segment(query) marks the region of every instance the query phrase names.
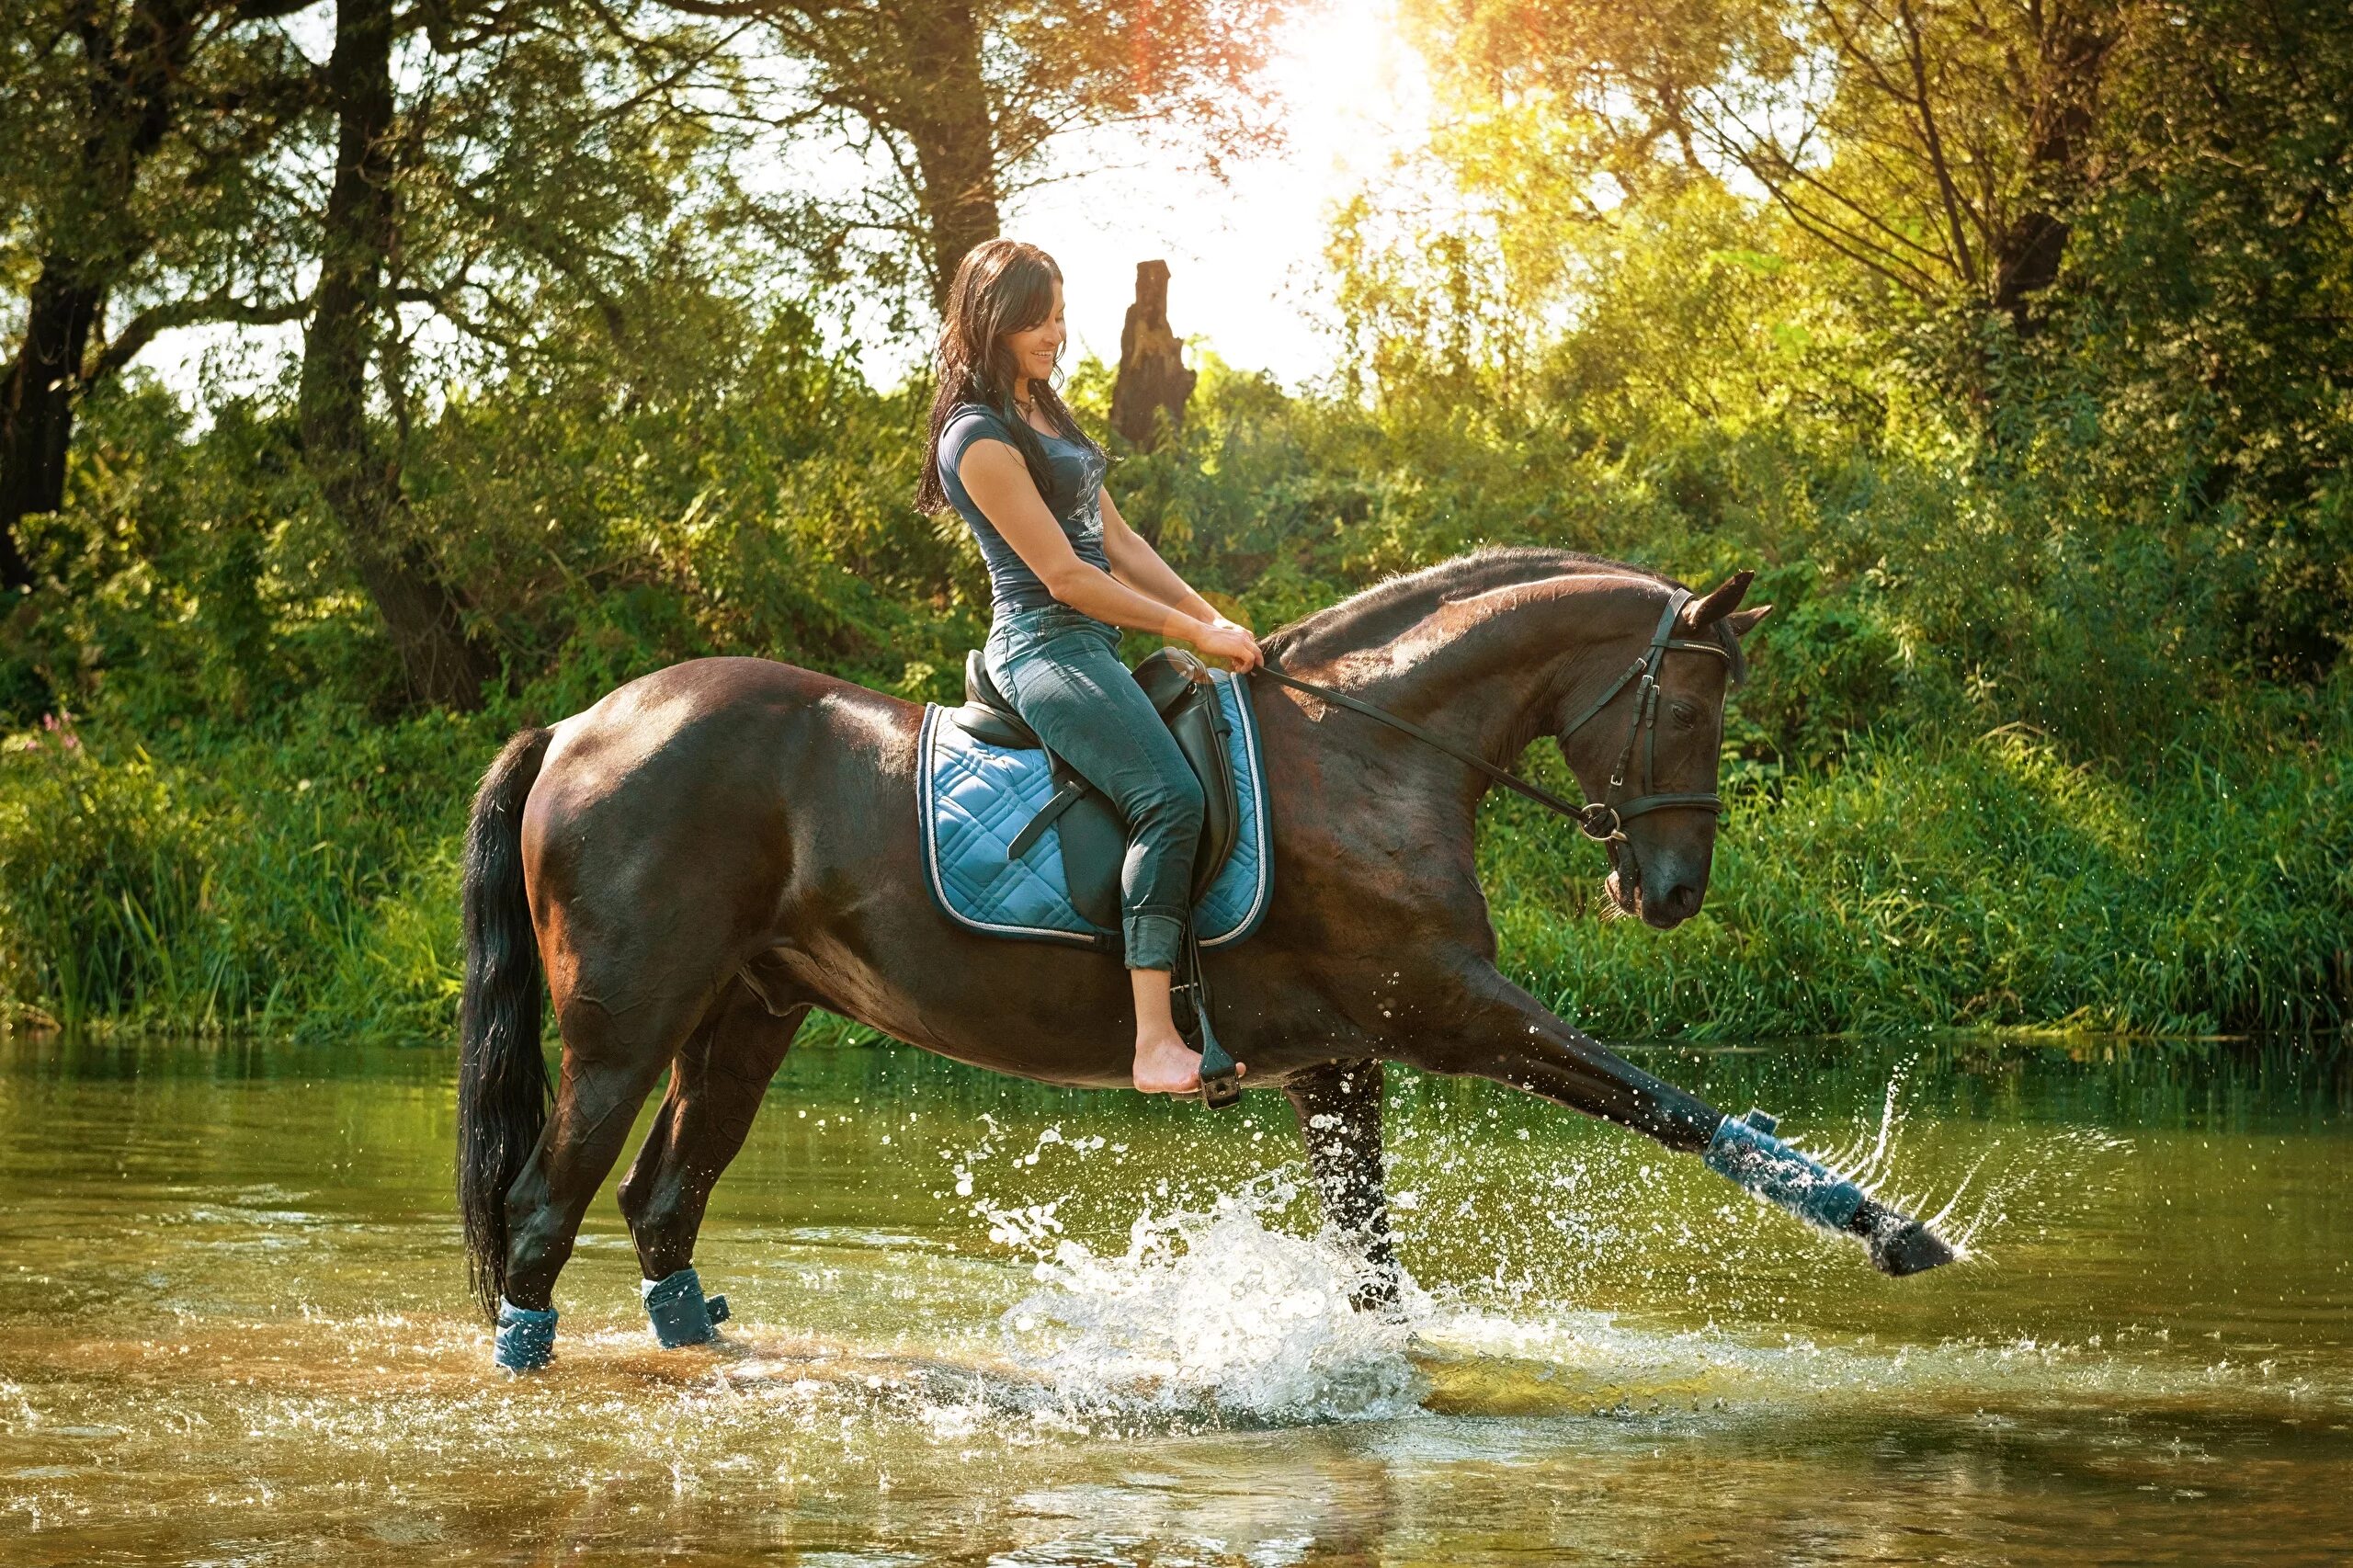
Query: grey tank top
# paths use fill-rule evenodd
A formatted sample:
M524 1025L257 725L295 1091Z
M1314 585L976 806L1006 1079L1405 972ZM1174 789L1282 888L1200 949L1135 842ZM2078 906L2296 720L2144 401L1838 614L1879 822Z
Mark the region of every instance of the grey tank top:
M937 454L941 485L953 507L972 529L990 575L994 615L1039 608L1057 601L971 498L956 471L965 450L976 439L996 439L1015 448L1016 437L1002 415L983 403L957 404L942 430ZM1051 483L1043 499L1079 558L1108 573L1100 507L1100 492L1108 460L1079 441L1035 431L1044 451Z

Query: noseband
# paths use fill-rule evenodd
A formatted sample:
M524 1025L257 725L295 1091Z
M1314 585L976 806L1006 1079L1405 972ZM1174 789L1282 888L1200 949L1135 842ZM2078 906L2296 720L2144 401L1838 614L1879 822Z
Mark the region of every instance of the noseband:
M1372 718L1449 755L1500 784L1574 821L1588 837L1614 846L1624 840L1623 824L1627 819L1664 809L1701 809L1721 814L1726 808L1717 793L1644 793L1629 800L1617 800L1639 745L1643 755L1639 789L1648 790L1654 776L1659 680L1665 653L1671 650L1707 653L1731 663L1731 653L1720 643L1673 637L1675 620L1692 597L1688 589L1674 588L1645 652L1560 734L1563 742L1597 716L1631 683L1637 683L1634 715L1603 800L1579 805L1530 783L1413 722L1347 693L1300 679L1263 663L1251 673Z

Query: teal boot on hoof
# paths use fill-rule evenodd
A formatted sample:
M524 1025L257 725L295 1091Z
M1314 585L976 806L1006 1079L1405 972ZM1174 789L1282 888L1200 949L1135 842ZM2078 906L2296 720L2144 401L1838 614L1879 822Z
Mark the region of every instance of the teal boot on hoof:
M729 1312L724 1296L705 1298L696 1270L688 1266L657 1281L641 1281L641 1294L658 1344L665 1349L709 1342L716 1337L715 1325L727 1320Z
M494 1358L497 1366L508 1371L520 1372L543 1369L551 1359L558 1314L552 1308L541 1310L521 1309L502 1298L495 1339Z
M1745 1118L1725 1117L1701 1157L1707 1165L1733 1183L1823 1230L1843 1233L1866 1199L1859 1185L1829 1170L1817 1160L1775 1137L1776 1120L1760 1110L1751 1110Z
M1702 1156L1705 1165L1736 1184L1821 1229L1859 1236L1865 1244L1875 1267L1894 1277L1919 1273L1956 1260L1958 1253L1928 1227L1870 1199L1854 1181L1829 1169L1817 1160L1775 1137L1776 1120L1758 1109L1742 1118L1724 1118Z

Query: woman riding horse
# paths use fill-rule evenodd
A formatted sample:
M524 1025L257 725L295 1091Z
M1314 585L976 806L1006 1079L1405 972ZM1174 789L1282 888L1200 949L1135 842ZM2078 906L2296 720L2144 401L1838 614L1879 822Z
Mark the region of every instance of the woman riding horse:
M994 619L983 653L989 678L1047 746L1120 809L1130 841L1121 871L1122 935L1136 1017L1132 1085L1144 1093L1190 1094L1199 1089L1199 1063L1171 1018L1171 973L1183 937L1195 852L1203 826L1203 791L1161 717L1118 655L1122 626L1184 642L1245 672L1261 660L1257 640L1202 599L1122 518L1102 482L1108 461L1055 392L1051 378L1066 335L1061 272L1038 247L1000 237L967 254L950 288L936 358L937 392L916 506L933 513L951 505L973 532L991 577Z
M742 1146L797 1029L817 1007L970 1065L1067 1085L1183 1087L1167 1062L1166 926L1136 916L1182 912L1185 871L1154 869L1151 846L1131 846L1125 869L1130 980L1090 949L991 937L946 918L926 891L919 817L925 706L763 658L701 658L645 674L554 724L518 730L483 776L466 838L458 1135L460 1200L477 1291L497 1323L496 1364L518 1371L547 1365L556 1343L554 1289L589 1204L620 1156L640 1104L667 1077L654 1125L620 1187L653 1332L665 1346L708 1341L724 1303L703 1293L694 1252L710 1191ZM1478 803L1492 784L1535 795L1608 846L1610 902L1662 929L1699 911L1713 858L1723 701L1762 608L1742 609L1745 572L1703 595L1643 569L1556 549L1485 550L1380 584L1271 635L1247 685L1267 789L1270 903L1250 940L1217 953L1222 1033L1258 1085L1290 1099L1328 1218L1367 1257L1369 1301L1399 1288L1381 1185L1383 1063L1485 1077L1646 1136L1814 1225L1859 1240L1883 1271L1908 1275L1954 1259L1950 1244L1778 1134L1763 1112L1736 1115L1635 1067L1504 976L1474 855ZM1017 419L965 437L944 465L993 528L1038 547L1028 574L1071 597L1001 615L990 663L1046 734L1136 798L1152 795L1143 721L1115 706L1133 687L1109 650L1114 622L1151 625L1247 665L1256 652L1107 519L1102 564L1078 564L1100 490L1096 454L1049 399L1057 294L1022 310L961 280L951 319L972 351L944 415L1002 388ZM1555 738L1586 803L1552 797L1508 770L1539 734ZM1042 407L1079 476L1029 469ZM563 1040L552 1084L539 1030L549 1000ZM1140 1050L1104 1035L1134 993ZM975 381L968 368L1001 352L995 381Z

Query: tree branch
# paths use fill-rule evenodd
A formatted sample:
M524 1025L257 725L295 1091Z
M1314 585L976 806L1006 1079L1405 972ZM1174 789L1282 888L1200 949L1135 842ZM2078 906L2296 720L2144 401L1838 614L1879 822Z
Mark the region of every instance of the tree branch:
M162 332L184 326L211 323L233 323L248 325L269 325L301 318L308 310L307 300L260 302L249 301L221 294L199 299L170 301L141 312L89 361L82 378L85 385L95 385L120 371Z

